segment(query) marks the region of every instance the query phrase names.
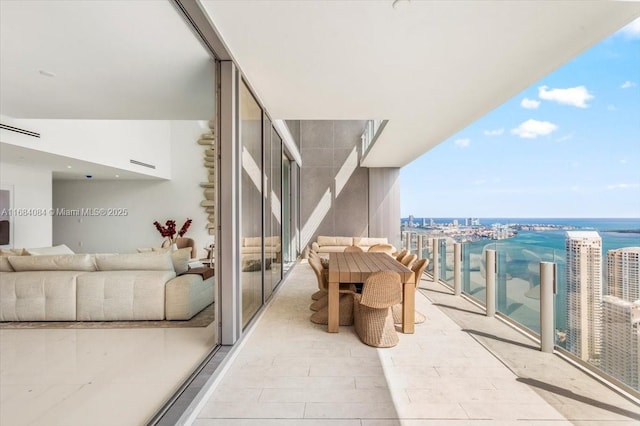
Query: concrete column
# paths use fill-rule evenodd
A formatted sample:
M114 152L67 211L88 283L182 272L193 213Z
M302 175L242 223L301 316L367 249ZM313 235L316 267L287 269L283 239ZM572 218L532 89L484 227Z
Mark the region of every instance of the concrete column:
M541 348L541 352L553 353L554 349L555 341L554 312L555 275L555 263L551 262L540 262L540 326Z
M454 293L457 297L461 295L462 265L462 247L461 243L454 243Z
M369 187L368 202L369 206L368 211L368 217L369 235L373 237L387 237L390 243L401 250L402 244L401 240L400 215L400 191L399 168L370 168L368 171Z
M486 316L491 317L495 316L496 306L496 250L487 250L486 253Z

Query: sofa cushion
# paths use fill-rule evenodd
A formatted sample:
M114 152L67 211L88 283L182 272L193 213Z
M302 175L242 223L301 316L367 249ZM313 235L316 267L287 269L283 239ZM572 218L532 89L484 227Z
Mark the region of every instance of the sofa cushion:
M321 236L317 236L317 242L319 246L349 246L353 245L353 237L337 237Z
M26 256L9 256L8 260L14 270L18 272L31 271L95 271L96 269L94 262L91 256L87 254L67 254L65 255L48 255Z
M77 320L84 321L142 320L163 320L165 304L165 284L176 276L171 267L166 271L102 271L79 275L77 279Z
M0 321L76 321L76 277L83 274L92 275L77 271L31 271L27 272L0 272Z
M361 237L360 237L356 237L355 239L354 237L354 245L370 247L371 246L379 244L388 244L388 239L386 238Z
M0 255L0 272L13 272L14 270L9 261L8 260L8 256Z
M95 259L98 271L132 271L136 270L143 271L174 271L174 268L169 251L160 253L142 253L126 254L110 255L96 254Z
M165 314L166 320L188 320L214 301L214 277L203 280L201 275L193 274L185 274L170 280L166 285L165 292Z
M171 258L176 275L180 275L188 270L188 264L191 257L192 250L190 246L171 252Z
M243 246L246 247L261 247L262 243L262 238L260 237L248 237L243 239Z
M26 249L29 255L35 256L36 255L54 255L71 254L75 253L65 245L61 244L56 246L50 247L32 248Z

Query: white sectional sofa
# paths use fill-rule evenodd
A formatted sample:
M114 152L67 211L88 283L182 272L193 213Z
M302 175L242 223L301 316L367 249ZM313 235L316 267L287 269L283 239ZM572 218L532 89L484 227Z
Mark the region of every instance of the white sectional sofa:
M327 236L318 236L316 242L313 242L311 248L320 255L327 255L332 252L343 252L346 247L351 246L359 246L365 253L371 246L381 244L389 244L387 238L359 237L345 237L337 236L339 237ZM396 251L395 247L392 246L392 252Z
M185 273L189 254L174 252L128 254L114 255L100 254L96 255L78 254L0 257L0 321L106 321L129 320L187 320L214 301L214 276L203 280L203 275L191 274L176 276L176 272Z

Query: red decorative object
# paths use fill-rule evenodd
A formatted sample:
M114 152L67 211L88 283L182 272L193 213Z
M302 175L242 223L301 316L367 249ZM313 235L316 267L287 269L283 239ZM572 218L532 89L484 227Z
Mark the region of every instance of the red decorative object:
M175 242L176 226L175 220L167 220L164 227L157 220L153 223L156 228L161 235L161 236L169 239L171 243ZM192 222L192 219L187 219L178 232L178 237L183 237L188 230Z

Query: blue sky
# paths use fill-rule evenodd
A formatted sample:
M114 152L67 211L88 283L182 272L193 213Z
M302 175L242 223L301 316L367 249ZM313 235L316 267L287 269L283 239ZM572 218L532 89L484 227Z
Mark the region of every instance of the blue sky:
M564 66L540 80L504 104L401 169L401 216L425 217L621 217L640 218L640 18L631 24L593 47Z

